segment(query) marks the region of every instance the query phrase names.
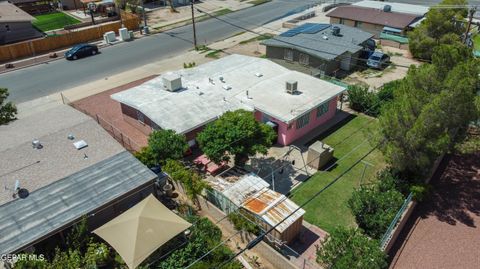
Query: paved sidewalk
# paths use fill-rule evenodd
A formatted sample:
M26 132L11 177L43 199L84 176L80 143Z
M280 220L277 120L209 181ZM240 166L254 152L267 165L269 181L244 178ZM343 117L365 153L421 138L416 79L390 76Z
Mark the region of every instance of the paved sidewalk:
M64 60L64 53L70 49L70 48L59 49L48 53L41 54L37 56L13 61L4 63L0 65L0 74L14 71L28 67L41 64L47 64L50 62L58 60ZM92 41L91 44L97 45L100 49L104 47L110 46L110 44L107 44L103 41ZM4 66L8 63L15 65L13 68L7 68ZM52 53L56 53L57 57L53 58L50 58L50 54L54 54Z
M62 92L50 95L30 101L18 104L17 106L19 111L18 118L22 118L65 103L77 101L86 97L106 91L152 75L158 75L164 72L172 70L177 70L183 68L183 63L194 62L198 65L212 60L211 58L207 58L203 55L195 51L191 51L184 54L153 63L108 77L66 90Z
M165 29L169 26L172 26L183 22L190 23L191 17L191 9L190 5L176 7L176 12L171 12L170 7L159 7L149 10L147 7L147 22L150 27L156 29ZM232 11L235 11L254 6L247 1L233 0L209 0L207 1L197 2L194 7L209 13L214 13L223 10L228 9ZM195 18L199 19L207 16L195 10Z

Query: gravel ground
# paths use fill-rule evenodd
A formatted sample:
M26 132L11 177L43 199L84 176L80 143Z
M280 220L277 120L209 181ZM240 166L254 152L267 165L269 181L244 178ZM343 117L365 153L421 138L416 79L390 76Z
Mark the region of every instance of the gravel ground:
M131 148L136 151L140 150L140 148L146 146L148 137L136 128L124 120L121 110L120 103L110 98L110 95L122 91L126 90L139 85L157 76L151 76L117 87L95 95L90 96L72 103L75 108L97 119L96 115L110 124L115 128L117 137L122 137L126 141L132 140ZM107 129L112 128L109 126L103 127ZM121 135L117 134L121 132Z
M405 268L412 269L446 268L453 269L458 269L480 268L480 230L478 226L480 222L480 150L476 153L468 155L456 155L447 157L442 164L442 167L432 181L433 189L431 196L428 200L418 205L393 248L391 255L393 257L390 268L401 269Z

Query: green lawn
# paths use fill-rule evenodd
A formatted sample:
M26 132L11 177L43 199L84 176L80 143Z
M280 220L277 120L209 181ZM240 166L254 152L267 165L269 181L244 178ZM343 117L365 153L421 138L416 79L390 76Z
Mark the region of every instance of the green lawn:
M319 190L333 180L370 150L372 149L372 145L368 141L361 144L366 138L370 136L365 129L376 130L377 121L362 115L354 117L354 118L332 133L321 139L325 143L334 147L334 157L341 160L337 161L337 166L329 171L319 172L314 175L307 181L292 191L291 199L298 204L301 204L311 197ZM351 213L347 203L353 190L360 185L363 172L366 165L363 163L359 163L332 186L312 201L305 207L306 213L304 217L306 221L316 225L330 233L337 226L355 226L355 220ZM363 160L373 165L373 167L367 166L363 183L368 183L372 181L377 171L384 167L385 164L383 156L380 151L375 150ZM349 154L348 153L359 145L362 144L355 150ZM347 155L349 155L343 159L341 158ZM364 130L357 131L360 128Z
M73 17L72 17L61 12L53 12L51 13L34 16L37 20L34 20L32 24L41 31L45 32L51 30L60 29L67 25L71 25L73 24L80 23L81 22Z
M474 45L475 50L480 50L480 34L476 34L478 35L475 35L473 39Z

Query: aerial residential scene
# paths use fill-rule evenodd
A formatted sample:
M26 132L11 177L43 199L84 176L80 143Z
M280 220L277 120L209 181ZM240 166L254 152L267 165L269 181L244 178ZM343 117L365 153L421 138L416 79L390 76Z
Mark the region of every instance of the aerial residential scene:
M59 0L0 0L0 269L374 269L480 269L480 45L480 0Z

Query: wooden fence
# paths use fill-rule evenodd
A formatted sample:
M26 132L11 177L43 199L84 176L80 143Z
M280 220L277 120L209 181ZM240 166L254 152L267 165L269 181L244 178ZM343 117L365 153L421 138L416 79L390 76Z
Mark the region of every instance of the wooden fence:
M57 36L52 36L8 45L0 46L0 62L6 62L21 58L35 56L39 54L46 53L59 49L68 47L80 43L101 39L106 32L113 31L117 32L121 27L121 21L115 21L117 22L108 23L85 29L78 30ZM127 29L132 30L138 29L140 21L139 17L135 15L127 13L123 13L122 16L124 25Z

